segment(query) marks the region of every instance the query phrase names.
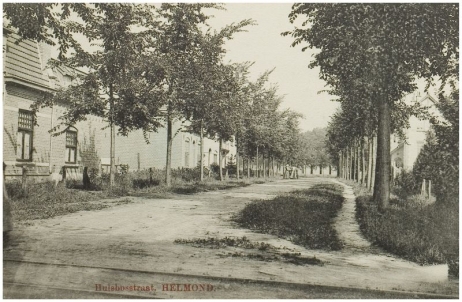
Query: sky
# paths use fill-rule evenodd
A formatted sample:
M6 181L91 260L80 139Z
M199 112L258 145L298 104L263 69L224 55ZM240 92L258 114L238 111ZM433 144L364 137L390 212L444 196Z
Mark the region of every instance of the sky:
M227 42L226 47L227 53L224 61L239 62L251 61L256 63L251 68L251 78L256 79L262 72L275 68L270 77L270 82L278 86L279 95L284 95L284 100L281 106L301 113L305 116L300 122L300 127L304 132L319 127L326 127L330 118L340 103L331 101L332 97L325 93L318 94L319 91L326 89L325 82L319 79L319 69L309 69L308 65L312 59L313 50L309 49L302 53L302 46L290 47L294 39L289 36L283 37L280 33L293 29L294 25L290 23L288 17L292 4L288 3L251 4L245 3L225 3L226 11L213 10L212 14L216 17L208 21L213 28L221 28L228 24L236 23L244 19L254 19L258 25L248 27L246 32L235 34L234 39Z
M300 113L304 116L300 121L300 127L303 132L320 127L326 127L330 118L340 103L329 101L333 98L325 93L318 94L319 91L326 89L324 81L319 79L319 69L309 69L308 65L312 59L313 50L308 49L304 52L300 49L304 46L290 47L294 39L289 36L283 37L280 33L293 29L294 25L289 22L288 16L291 11L292 3L224 3L225 10L211 10L207 12L215 17L207 22L216 30L245 19L253 19L258 25L247 26L247 32L236 33L233 39L227 42L226 47L227 51L224 62L255 62L250 71L250 79L254 80L265 71L275 69L270 77L270 83L278 86L279 95L285 96L280 109L289 108ZM52 55L57 56L57 48ZM159 4L149 3L153 5Z

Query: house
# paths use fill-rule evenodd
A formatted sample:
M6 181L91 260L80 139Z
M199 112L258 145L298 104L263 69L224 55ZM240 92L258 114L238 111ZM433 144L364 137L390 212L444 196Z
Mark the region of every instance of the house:
M36 116L38 126L34 124L34 117L30 107L34 101L48 93L71 84L78 71L64 67L49 69L46 65L51 56L51 49L49 45L26 40L16 43L20 37L11 30L3 29L4 80L3 87L3 135L3 161L6 166L4 171L6 179L20 178L25 174L39 181L49 178L50 174L64 171L66 177L81 179L84 166L93 166L104 172L108 171L110 152L110 130L106 121L96 116L88 116L86 121L79 122L63 134L53 137L49 131L59 123L58 118L65 112L67 104L57 104L50 108L40 109ZM166 128L161 128L157 133L147 133L148 145L141 130L132 132L127 136L116 135L115 148L116 165L127 165L130 171L151 168L164 168L166 160ZM200 162L200 136L181 131L182 123L178 122L173 124L173 133L178 133L173 137L172 160L172 168L193 168ZM218 161L218 142L204 138L204 166ZM226 156L222 165L237 152L231 142L224 143Z
M391 140L391 156L392 174L394 178L403 171L408 171L412 170L414 164L420 152L426 141L426 137L431 125L430 121L427 119L420 119L412 115L409 120L409 128L404 130L405 139L401 139L396 135L392 135ZM441 117L441 115L435 106L436 100L431 95L427 94L422 97L419 92L407 96L409 100L412 98L419 102L423 106L429 108L428 111L431 116Z

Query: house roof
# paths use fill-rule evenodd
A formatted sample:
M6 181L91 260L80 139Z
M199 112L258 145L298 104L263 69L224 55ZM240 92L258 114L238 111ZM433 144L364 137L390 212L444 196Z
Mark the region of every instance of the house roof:
M44 63L41 62L40 49L38 43L30 40L20 40L20 36L13 32L12 32L7 35L6 42L6 48L4 66L4 74L5 78L13 78L23 82L39 86L43 88L51 88L49 80L47 75L44 71Z
M427 93L423 98L419 100L420 103L424 102L427 99L429 99L434 105L436 102L435 98L431 96L431 95Z

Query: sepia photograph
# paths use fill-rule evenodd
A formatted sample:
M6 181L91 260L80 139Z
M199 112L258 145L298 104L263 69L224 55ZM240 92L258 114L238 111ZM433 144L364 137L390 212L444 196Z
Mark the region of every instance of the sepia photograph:
M3 103L3 299L459 299L459 2L441 3L337 3L236 3L172 3L112 2L93 3L3 3Z

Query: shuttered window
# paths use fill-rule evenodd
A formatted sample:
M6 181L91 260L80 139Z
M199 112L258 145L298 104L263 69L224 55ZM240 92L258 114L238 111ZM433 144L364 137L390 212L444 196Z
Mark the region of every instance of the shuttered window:
M17 159L24 161L32 161L33 139L33 116L32 112L24 110L19 110L18 121L17 147Z
M66 134L66 163L76 163L77 151L77 132L75 131L67 131Z

